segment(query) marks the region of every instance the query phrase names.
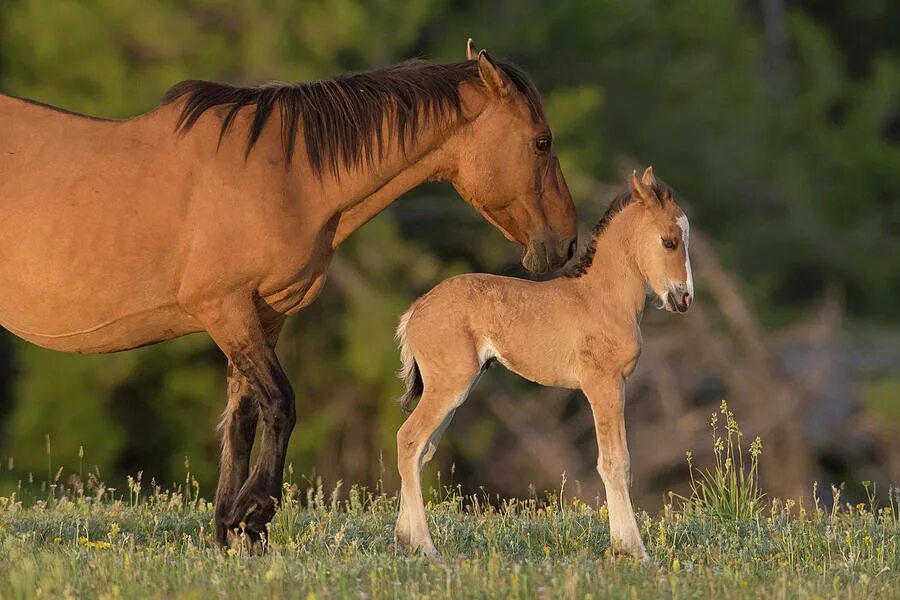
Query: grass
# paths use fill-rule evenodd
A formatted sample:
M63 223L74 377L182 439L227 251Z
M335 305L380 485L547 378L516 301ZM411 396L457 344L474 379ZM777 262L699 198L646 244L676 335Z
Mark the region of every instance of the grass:
M686 453L689 467L691 496L687 498L679 496L687 510L697 512L721 521L750 521L758 519L763 509L764 495L759 488L758 459L762 452L762 440L757 436L746 453L750 461L745 465L745 454L742 443L743 435L732 412L728 408L727 403L723 400L718 411L711 414L710 423L712 434L715 465L707 469L698 469L694 467L692 453ZM720 413L725 420L725 438L719 435L718 422Z
M900 490L891 490L887 505L877 506L873 487L868 504L841 504L839 490L834 488L829 509L816 497L807 505L764 499L757 486L755 454L744 464L738 427L725 406L725 439L713 433L718 460L708 471L697 470L691 498L675 498L658 515L639 514L639 527L655 564L648 567L610 554L606 506L592 506L556 493L540 498L488 502L486 495L466 496L451 488L429 494L429 513L433 537L445 558L432 562L395 547L391 536L398 503L394 496L354 487L327 493L318 485L300 492L293 486L270 529L271 548L262 556L218 548L212 538L211 505L199 495L190 476L178 490L144 489L140 479L129 479L127 492L110 491L96 476L71 478L69 486L49 485L40 501L22 502L14 495L0 499L0 598L199 598L220 597L363 598L536 598L746 597L751 598L897 598L900 594Z

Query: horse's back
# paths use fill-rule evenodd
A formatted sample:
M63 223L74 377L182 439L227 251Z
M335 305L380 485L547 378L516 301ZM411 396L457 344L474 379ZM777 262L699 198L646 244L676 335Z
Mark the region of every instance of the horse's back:
M175 194L164 198L153 189L157 181L171 191L180 181L176 170L165 171L153 150L155 140L138 121L105 121L66 113L41 105L0 94L0 205L0 323L18 335L44 346L66 350L114 350L184 333L170 314L164 320L176 324L172 331L137 332L148 328L137 323L157 321L157 315L176 302L179 235L187 204Z

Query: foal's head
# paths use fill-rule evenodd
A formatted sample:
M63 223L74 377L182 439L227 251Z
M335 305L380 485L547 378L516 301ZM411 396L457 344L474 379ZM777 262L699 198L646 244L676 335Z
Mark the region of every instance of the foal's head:
M658 184L649 166L640 179L634 171L630 179L630 191L636 207L641 210L634 215L633 228L630 240L634 258L648 286L660 301L660 308L683 313L689 309L693 299L693 279L688 251L689 241L689 225L687 217L673 199L671 189L664 185Z
M576 212L552 143L552 135L537 92L520 71L508 65L498 66L484 50L477 52L469 39L467 58L476 65L480 77L479 96L485 101L463 134L449 144L456 157L457 170L450 178L458 192L509 239L522 245L522 265L533 272L545 272L563 265L574 253L577 243Z

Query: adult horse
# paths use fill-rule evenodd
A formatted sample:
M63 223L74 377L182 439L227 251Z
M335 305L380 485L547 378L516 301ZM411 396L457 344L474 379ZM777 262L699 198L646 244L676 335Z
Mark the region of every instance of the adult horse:
M334 250L353 232L403 194L426 180L447 180L482 216L523 248L523 266L540 273L563 265L575 250L576 214L555 154L538 93L521 71L477 51L469 40L466 62L439 65L420 61L328 81L246 88L192 80L174 86L158 109L130 120L112 121L77 115L31 101L0 95L0 323L16 335L46 348L83 353L115 352L205 330L228 358L228 399L221 426L223 438L215 514L217 537L224 543L240 523L256 539L271 519L281 492L285 452L296 418L293 392L273 350L285 318L312 302L319 292ZM262 426L259 456L250 471L250 455L260 415Z

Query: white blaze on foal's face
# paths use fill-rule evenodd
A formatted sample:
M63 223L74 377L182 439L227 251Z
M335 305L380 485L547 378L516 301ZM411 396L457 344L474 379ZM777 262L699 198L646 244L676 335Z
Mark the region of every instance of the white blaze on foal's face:
M687 218L677 206L669 204L656 210L648 228L650 250L645 261L645 274L649 285L660 302L660 307L673 312L684 313L689 309L693 299L694 287L689 252L689 223Z
M693 281L688 249L689 241L689 225L687 217L674 200L671 188L657 182L649 166L641 179L633 172L630 181L631 198L638 201L638 207L642 210L639 241L634 246L640 268L648 286L660 300L660 307L675 312L687 312L693 300Z
M693 298L694 290L691 266L689 252L689 237L690 227L688 219L683 213L676 221L682 232L683 247L686 278L685 284L687 293Z

